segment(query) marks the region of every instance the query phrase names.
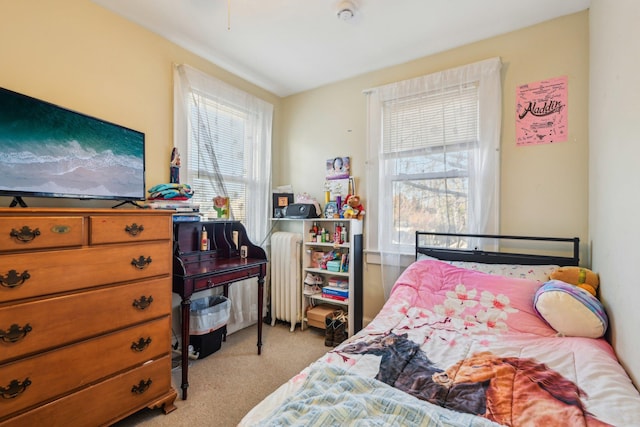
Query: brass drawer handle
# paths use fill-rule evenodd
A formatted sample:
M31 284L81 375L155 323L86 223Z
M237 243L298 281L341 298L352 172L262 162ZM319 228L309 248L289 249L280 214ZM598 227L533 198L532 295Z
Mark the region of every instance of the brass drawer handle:
M141 270L147 267L152 261L151 257L147 257L146 260L142 255L136 260L136 258L132 259L131 264L135 267Z
M7 343L14 343L19 341L25 337L28 333L32 331L32 327L27 323L23 328L16 324L12 324L8 331L0 330L0 341Z
M0 276L0 285L7 288L14 288L19 286L23 284L27 280L31 277L27 270L20 274L16 270L12 270L8 271L7 276Z
M28 377L21 383L15 379L11 381L8 387L0 387L0 395L5 399L11 399L16 397L20 394L24 392L32 383Z
M151 386L152 382L153 381L149 378L146 382L142 379L139 384L132 387L131 392L135 394L142 394Z
M24 226L19 230L14 229L10 232L10 236L24 243L28 243L32 241L41 234L38 228L31 230L28 226Z
M140 299L134 299L133 303L132 305L137 308L141 310L144 310L150 306L153 301L153 297L150 295L148 298L144 296L141 296Z
M131 224L133 225L129 225L125 226L125 232L132 236L136 236L140 234L144 230L144 226L142 225L138 225L135 223Z
M131 345L130 349L137 352L141 352L147 347L151 344L152 340L149 336L145 341L145 339L141 337L138 342L133 342Z

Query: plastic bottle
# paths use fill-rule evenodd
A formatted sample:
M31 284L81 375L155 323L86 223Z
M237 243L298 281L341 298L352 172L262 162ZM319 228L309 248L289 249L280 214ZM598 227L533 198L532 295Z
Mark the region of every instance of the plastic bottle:
M208 234L206 229L203 225L202 229L201 238L201 245L200 249L203 251L209 250L208 249Z
M314 230L314 227L312 226L309 231L309 241L311 242L315 242L316 238L316 234Z
M334 237L334 243L336 244L340 244L342 243L341 236L341 228L340 224L338 224L335 226Z

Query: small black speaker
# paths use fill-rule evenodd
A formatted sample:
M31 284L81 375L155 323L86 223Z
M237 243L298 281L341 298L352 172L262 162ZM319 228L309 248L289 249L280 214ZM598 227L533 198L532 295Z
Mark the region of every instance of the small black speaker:
M283 208L283 213L285 218L300 219L315 218L319 218L319 212L317 212L315 204L309 204L295 203L287 206Z

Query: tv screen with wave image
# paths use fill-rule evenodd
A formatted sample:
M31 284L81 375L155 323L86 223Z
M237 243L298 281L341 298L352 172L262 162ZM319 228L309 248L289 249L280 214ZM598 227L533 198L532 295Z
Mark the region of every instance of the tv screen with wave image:
M53 104L5 89L0 87L0 196L12 196L21 202L23 197L56 197L80 199L95 199L129 201L145 200L145 134L141 132L66 109Z

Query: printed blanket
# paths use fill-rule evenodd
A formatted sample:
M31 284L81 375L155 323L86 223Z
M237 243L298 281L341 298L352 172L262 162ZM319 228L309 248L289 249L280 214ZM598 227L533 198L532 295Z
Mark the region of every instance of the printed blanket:
M411 425L428 427L445 425L454 427L478 427L497 426L485 419L441 409L436 406L426 404L394 388L373 379L351 373L336 366L318 364L315 368L310 370L299 392L285 401L269 418L255 424L261 427L290 426L338 426L361 425L386 427L390 426Z
M455 422L466 423L469 416L476 422L489 422L510 426L542 425L547 426L640 426L640 395L616 358L610 345L603 339L561 337L536 314L533 303L535 293L541 283L531 280L499 276L468 270L437 261L423 260L409 266L395 284L390 297L379 314L366 328L315 362L268 397L245 417L240 425L255 425L259 420L266 425L295 425L296 419L307 417L304 410L310 403L318 408L304 425L322 425L322 415L336 416L334 390L322 389L340 383L342 379L358 382L358 411L349 411L350 423L356 425L368 411L377 415L372 419L383 419L388 413L371 403L366 389L373 395L385 384L406 393L407 398L395 401L411 408L410 417L424 415L413 411L414 402L422 403L428 412L425 419L438 425L451 425L434 415L454 413L465 417ZM397 414L398 405L389 405L389 414ZM322 375L335 375L341 379L321 380ZM307 391L314 396L313 402L304 402ZM367 418L363 425L378 425Z

